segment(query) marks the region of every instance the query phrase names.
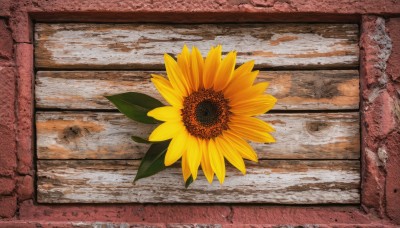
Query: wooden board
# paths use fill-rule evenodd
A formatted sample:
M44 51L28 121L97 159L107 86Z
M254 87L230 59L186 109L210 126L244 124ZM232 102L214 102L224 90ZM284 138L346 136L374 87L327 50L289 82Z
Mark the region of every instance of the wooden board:
M37 142L37 155L39 159L140 159L147 150L147 146L135 143L130 140L131 135L147 137L154 126L137 123L130 120L118 113L72 112L38 112L36 116ZM263 115L262 119L272 124L276 128L275 137L278 143L270 144L253 144L260 158L277 159L358 159L360 154L359 117L358 113L294 113L290 114L279 114Z
M259 68L327 68L354 67L358 65L358 26L354 24L222 24L174 24L80 24L76 23L54 24L36 23L35 28L35 59L37 68L58 69L163 69L163 53L178 54L186 43L189 47L197 45L204 56L211 46L223 44L223 51L238 50L238 64L253 59Z
M41 108L74 109L116 109L104 96L114 94L131 91L141 92L163 100L150 81L151 73L166 74L163 72L129 71L38 71L36 78L36 107ZM274 109L277 110L327 110L350 109L358 109L359 101L359 75L357 70L321 70L319 71L264 71L259 74L258 81L266 81L270 82L270 86L267 92L277 97L278 101Z
M359 73L355 69L359 66L358 24L264 24L154 24L36 23L35 28L35 66L38 71L35 80L35 106L41 110L36 113L37 197L38 203L266 203L289 204L360 204L360 146L359 95ZM200 171L198 180L185 190L179 164L156 175L133 183L140 161L149 146L130 141L131 134L146 138L155 126L136 123L115 112L115 107L103 96L130 91L142 92L163 100L150 82L150 74L154 72L164 74L163 53L175 55L180 52L184 44L190 46L197 45L204 56L212 45L223 44L224 55L229 50L238 50L238 64L254 59L261 72L258 81L269 81L271 85L267 92L277 97L278 101L274 109L281 112L262 115L261 119L271 123L277 130L274 135L278 142L274 144L252 144L261 159L259 163L246 162L247 176L243 175L228 165L226 182L222 186L216 181L210 186ZM286 110L298 110L303 112L284 113Z
M180 168L170 168L154 176L132 183L140 161L119 161L115 160L99 161L88 160L68 161L49 161L39 160L38 165L38 186L37 199L39 203L127 203L131 202L152 203L226 203L272 203L295 204L309 204L332 203L358 204L360 200L359 186L360 182L359 161L321 161L275 160L261 161L257 164L247 164L247 175L243 176L239 171L228 168L226 181L222 186L216 181L210 186L205 177L200 174L197 181L185 190Z

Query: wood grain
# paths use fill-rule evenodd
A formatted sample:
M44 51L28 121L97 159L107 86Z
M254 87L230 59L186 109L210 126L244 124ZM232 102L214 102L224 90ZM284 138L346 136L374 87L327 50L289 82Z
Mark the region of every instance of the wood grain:
M116 109L104 96L130 91L141 92L152 96L164 101L150 81L151 73L165 74L162 72L133 71L39 71L36 76L36 107L41 108L74 109ZM279 98L274 110L325 110L358 109L359 103L359 75L357 70L322 70L318 71L263 71L259 73L258 82L265 81L271 82L267 92Z
M302 68L353 67L358 65L358 26L354 24L217 24L85 24L72 23L55 24L36 23L35 28L35 59L37 68L58 69L163 69L163 53L169 53L176 54L180 52L183 45L198 46L204 56L211 46L223 44L223 51L238 50L238 64L253 59L259 68Z
M131 135L147 137L155 126L136 123L117 113L73 112L38 112L36 116L37 142L37 155L39 159L140 159L147 150L147 145L138 144L130 140ZM261 159L359 159L360 153L359 114L355 113L300 113L263 115L262 119L272 124L276 128L275 137L278 143L270 144L252 144Z
M267 203L294 204L316 204L325 203L358 204L360 200L359 186L360 182L359 170L360 166L359 161L321 161L273 160L261 161L257 164L247 164L247 175L243 176L240 172L228 167L226 181L222 186L215 180L211 186L200 172L198 180L185 190L180 168L169 168L154 176L139 180L135 183L132 182L140 161L119 161L115 160L99 161L88 160L66 161L49 161L39 160L38 165L38 186L37 199L39 203L127 203L131 202L150 203Z
M150 24L36 23L35 28L35 67L40 70L36 73L35 97L36 107L45 111L36 112L37 188L37 199L39 203L263 203L292 204L360 204L360 153L359 112L314 113L308 110L357 110L359 106L359 74L355 67L359 65L358 25L354 24L166 24ZM146 138L155 126L133 122L119 113L104 111L116 109L104 96L130 91L142 92L163 100L150 82L150 74L154 72L164 74L163 53L178 54L184 44L198 47L204 56L212 45L223 44L223 51L238 50L238 65L253 58L256 62L256 68L269 71L261 71L258 81L269 81L271 85L267 92L279 98L274 110L300 110L304 113L278 113L261 115L262 119L272 124L277 130L274 135L278 142L274 144L252 144L261 159L259 163L246 162L247 176L228 166L226 182L222 186L216 181L210 186L201 172L197 181L185 190L179 164L156 175L133 183L140 161L149 146L131 141L129 136L134 135Z

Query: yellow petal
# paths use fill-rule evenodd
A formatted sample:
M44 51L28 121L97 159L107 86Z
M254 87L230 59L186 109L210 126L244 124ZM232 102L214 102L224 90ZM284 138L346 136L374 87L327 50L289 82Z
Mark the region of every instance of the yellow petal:
M163 77L159 75L152 74L153 78L151 80L157 89L166 101L173 106L178 108L182 108L183 106L183 97L177 93L176 92L172 87L169 81L167 80Z
M216 145L218 150L222 152L223 155L230 163L244 174L246 174L246 170L245 165L243 159L239 153L231 146L231 142L227 142L222 136L215 138Z
M214 90L216 91L220 91L224 89L229 83L231 81L236 62L236 52L233 51L228 53L219 66L214 79Z
M177 55L177 62L180 69L187 81L189 85L189 92L188 90L189 94L192 90L191 91L192 79L193 77L191 71L191 58L189 50L186 45L184 45L181 54L180 54Z
M204 61L202 56L199 50L195 47L194 48L193 46L191 55L191 59L192 81L192 90L194 91L198 91L203 85L203 73Z
M251 72L254 66L255 61L253 60L251 60L245 63L240 66L234 71L233 78L236 78L249 73Z
M258 96L263 94L267 88L269 84L268 82L261 82L263 83L259 83L251 87L245 89L235 94L230 97L226 97L230 100L230 104L232 105L236 105L235 104L243 101L246 99L253 99L257 97Z
M253 99L248 100L246 99L240 102L236 102L235 104L231 104L231 112L238 115L245 115L250 116L259 115L267 112L273 108L277 100L271 95L267 94L265 95L261 95Z
M203 84L205 89L208 89L212 87L214 80L215 74L217 71L219 67L221 60L221 56L222 48L220 44L216 47L211 49L208 54L205 60L203 75Z
M179 121L182 119L181 114L181 109L176 108L172 106L164 106L162 107L156 108L148 112L147 115L161 121Z
M184 45L181 53L177 55L177 61L178 65L181 70L181 72L185 74L185 76L191 75L190 74L190 53L188 47L185 45Z
M189 86L185 76L184 75L179 67L177 63L172 57L165 53L164 57L165 65L167 73L167 75L171 84L174 89L178 90L181 95L183 96L187 96L189 91Z
M164 162L165 166L169 166L176 162L177 160L181 158L184 151L186 150L187 134L186 130L183 130L174 137L171 141L168 147Z
M225 88L224 93L225 97L230 97L237 93L239 91L241 91L250 87L253 85L255 79L259 73L258 69L257 71L250 72L233 78L228 86Z
M214 177L214 173L210 163L210 159L208 147L208 144L206 140L200 140L202 141L201 150L203 151L202 154L201 166L204 174L209 183L212 183Z
M224 158L222 154L217 148L213 139L212 138L209 142L208 146L210 158L210 163L212 168L215 173L221 184L224 182L226 170L225 169L225 165Z
M240 66L234 71L232 80L229 87L227 87L227 90L231 88L232 87L243 86L239 88L246 88L252 86L257 75L259 71L256 71L252 72L252 70L254 66L255 61L253 60L252 60L245 63ZM237 92L238 90L234 91Z
M158 141L164 141L172 138L176 136L177 133L185 129L182 123L183 122L169 121L163 123L153 130L149 137L149 141L155 142Z
M223 134L227 141L231 142L233 147L238 151L243 158L256 162L258 162L258 157L253 148L243 139L231 133L231 131L227 131Z
M191 174L188 163L187 158L187 153L188 152L184 151L182 157L181 163L182 167L182 172L185 183L187 180L191 175Z
M267 123L266 122L256 118L255 117L243 116L232 115L231 118L231 122L242 126L247 128L251 128L261 132L274 132L275 130L272 126Z
M187 152L189 168L192 174L193 179L194 181L197 177L198 169L201 161L202 153L202 152L199 147L200 147L200 143L199 143L197 138L194 137L189 135L188 139L187 140Z
M230 125L230 127L233 133L240 137L256 142L263 143L265 142L270 143L275 142L275 140L269 133L258 130L258 129L247 126L243 126L243 125L232 122Z

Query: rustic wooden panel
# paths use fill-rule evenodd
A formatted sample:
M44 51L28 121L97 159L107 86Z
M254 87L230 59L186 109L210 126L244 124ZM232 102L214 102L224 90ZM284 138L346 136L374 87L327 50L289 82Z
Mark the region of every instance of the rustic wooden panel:
M243 176L240 172L229 167L227 171L227 177L225 183L221 186L216 180L211 186L201 174L197 181L191 185L189 189L185 190L180 168L170 168L154 176L132 183L140 161L120 161L116 160L98 161L89 160L65 161L51 161L39 160L38 165L38 202L43 203L125 203L129 202L172 203L176 202L199 203L274 203L297 204L338 203L359 203L360 198L359 189L360 178L359 171L359 161L312 161L284 160L267 160L254 164L247 163L247 175Z
M104 96L119 93L131 91L142 92L163 100L150 81L151 73L163 74L163 72L127 71L38 71L36 79L36 107L41 108L80 109L116 109ZM279 71L261 72L257 81L269 81L271 85L267 92L277 97L278 101L274 109L277 110L309 110L358 109L359 101L359 75L357 70L333 70L327 71L323 70L321 71Z
M225 51L238 50L238 64L254 58L258 67L297 68L346 67L358 65L358 26L354 24L219 24L195 24L185 25L179 24L173 25L169 24L78 24L74 23L58 24L49 24L37 23L35 27L35 53L36 67L40 68L105 69L133 69L163 69L163 53L179 53L184 43L189 46L196 45L204 55L212 45L222 44Z
M131 135L146 137L155 125L147 125L134 122L117 113L71 112L39 112L36 117L37 141L37 154L39 159L140 159L147 149L146 145L134 143L130 139ZM277 129L273 135L277 138L277 143L271 144L254 144L260 158L277 159L358 159L360 150L359 119L358 113L303 113L295 114L279 114L263 115L262 119L271 123Z

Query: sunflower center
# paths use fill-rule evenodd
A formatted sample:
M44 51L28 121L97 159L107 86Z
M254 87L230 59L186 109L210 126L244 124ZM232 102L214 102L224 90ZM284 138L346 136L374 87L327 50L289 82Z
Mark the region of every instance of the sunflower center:
M183 107L182 112L183 122L186 128L190 134L196 137L207 139L213 138L219 136L223 131L228 129L228 125L230 113L229 111L228 100L224 97L222 92L216 92L211 89L201 89L200 91L194 92L185 98Z
M196 109L196 118L199 123L206 126L214 124L217 120L221 110L219 108L218 110L218 105L209 100L206 100L200 103L199 103Z

